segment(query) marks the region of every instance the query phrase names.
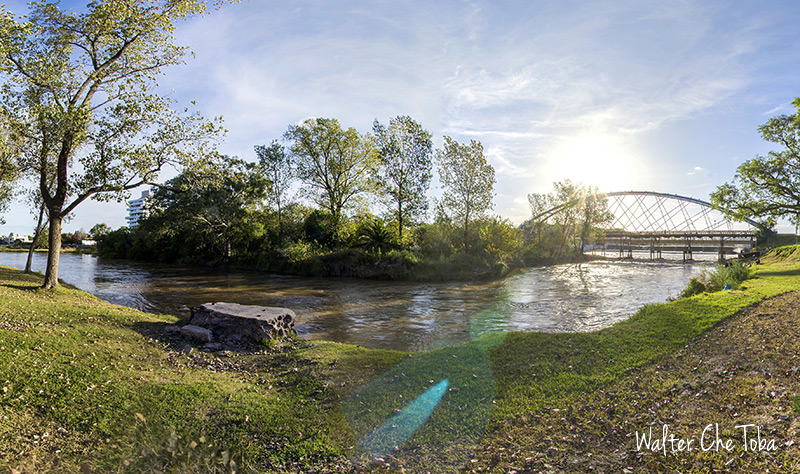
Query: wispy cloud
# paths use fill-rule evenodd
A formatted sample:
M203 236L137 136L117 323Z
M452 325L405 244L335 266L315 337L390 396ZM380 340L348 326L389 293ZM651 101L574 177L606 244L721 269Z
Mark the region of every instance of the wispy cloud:
M498 175L498 213L519 208L518 198L532 191L547 191L556 176L557 151L583 135L606 139L618 153L608 153L608 160L637 180L624 188L656 187L672 175L676 187L690 176L733 167L731 157L763 152L752 145L721 151L722 159L710 156L718 143L744 140L742 130L754 130L753 122L740 119L745 115L787 113L793 109L786 101L796 92L800 54L790 46L799 40L795 26L800 16L800 5L715 4L698 0L664 0L656 3L625 0L542 2L471 0L445 0L441 2L372 2L312 0L286 3L253 0L232 5L177 26L177 43L189 45L197 54L183 66L172 68L160 79L160 89L187 105L193 98L206 116L222 115L230 132L221 151L252 159L252 147L281 136L288 125L311 116L329 116L366 133L375 118L384 121L397 114L410 114L432 132L438 145L445 134L459 140L480 139ZM24 0L7 0L10 9L25 12ZM63 0L64 8L86 8L82 0ZM653 169L659 158L671 165ZM694 129L706 126L708 139ZM750 140L761 141L755 132Z

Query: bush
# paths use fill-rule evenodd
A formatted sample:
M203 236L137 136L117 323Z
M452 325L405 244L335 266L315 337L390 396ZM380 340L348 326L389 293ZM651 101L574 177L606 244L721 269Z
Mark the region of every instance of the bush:
M713 270L707 273L707 277L706 286L709 291L719 291L723 289L728 285L735 289L744 281L754 276L752 269L745 265L739 262L733 262L727 265L717 264Z
M746 265L740 262L732 262L727 265L718 264L711 270L703 271L698 277L690 279L689 283L680 296L687 297L706 292L716 292L722 290L728 285L733 289L737 288L743 281L754 277L754 273L752 269Z
M690 278L690 280L686 288L681 292L680 297L685 298L700 294L707 291L705 284L696 277Z

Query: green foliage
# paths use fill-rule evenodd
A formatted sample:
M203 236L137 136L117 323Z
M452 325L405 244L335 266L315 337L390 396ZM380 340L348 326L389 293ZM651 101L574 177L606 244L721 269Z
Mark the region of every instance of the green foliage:
M380 170L380 187L389 212L397 224L397 240L402 243L404 226L412 224L424 215L428 206L426 194L432 177L432 164L433 146L431 134L409 116L399 116L390 120L387 128L375 120L373 128L379 152Z
M285 235L284 222L284 210L287 205L288 192L296 176L294 164L282 145L275 140L268 146L256 146L255 150L259 160L259 169L271 183L267 194L270 202L276 206L279 232L278 240L282 241Z
M692 277L689 281L688 286L680 293L680 298L685 298L700 294L701 294L707 291L706 285L697 277Z
M188 170L169 181L154 193L147 205L151 213L132 231L117 231L101 236L98 249L101 255L131 258L147 258L165 261L228 262L258 250L258 240L264 234L263 215L259 209L270 184L254 165L231 157L218 156L208 162L204 168Z
M528 198L533 217L524 224L526 239L533 254L531 258L557 259L574 254L583 254L584 246L598 236L602 225L609 223L613 216L608 210L607 201L596 188L567 180L553 183L554 192L546 194L529 193Z
M368 135L361 135L353 128L344 130L336 119L317 118L306 120L303 124L290 126L284 135L285 139L291 141L290 151L296 168L297 176L307 185L305 190L325 212L330 213L336 226L342 222L344 211L355 204L362 195L374 188L373 177L375 173L377 153L373 139Z
M366 249L373 251L382 252L390 249L395 246L394 237L389 229L385 225L382 220L376 218L368 221L358 228L357 233L357 245Z
M19 166L36 182L47 209L52 238L49 244L47 272L44 287L58 287L58 254L60 247L61 221L86 199L122 201L130 190L153 180L164 166L171 163L182 166L202 155L203 141L220 133L220 127L196 114L179 114L172 110L170 100L149 92L162 68L180 63L184 49L173 44L174 22L205 11L206 2L190 0L159 0L151 2L90 2L83 13L70 13L61 9L57 1L30 2L30 14L18 18L3 8L0 36L3 40L0 67L6 75L1 103L13 141L19 148Z
M7 208L14 196L14 186L20 174L20 170L15 155L14 144L10 138L7 124L0 122L0 225L5 223L1 215Z
M707 291L719 291L723 289L729 284L734 290L744 281L754 277L754 271L746 264L737 261L733 261L726 265L717 264L713 270L707 273L706 282Z
M336 239L337 232L339 227L335 217L331 213L321 210L315 210L310 213L305 220L303 227L304 234L307 239L320 245L328 245L333 243Z
M523 243L521 230L512 224L507 219L503 219L499 217L493 217L481 223L479 233L480 235L479 242L482 249L489 261L504 265L507 267L513 267L518 266L514 260L519 257L519 252Z
M110 228L107 224L103 223L98 223L91 228L89 232L92 238L96 239L111 232Z
M691 278L687 286L680 295L681 298L689 297L706 292L715 292L723 290L729 284L733 290L738 288L742 282L755 276L755 272L752 268L741 262L733 261L726 265L720 264L715 265L712 270L705 270L697 277Z
M470 244L472 239L471 226L474 220L484 215L484 213L493 207L492 201L494 197L495 172L493 167L487 163L481 143L472 139L468 145L463 145L445 135L443 149L437 151L437 159L439 166L439 175L443 190L441 202L442 208L448 217L460 226L463 247L465 252L469 252Z
M782 115L771 118L758 129L765 140L780 145L784 149L769 152L766 156L758 156L741 164L738 168L733 181L720 186L711 195L711 202L726 214L738 220L751 219L765 219L767 228L773 226L778 218L786 218L796 224L800 224L800 196L797 192L800 187L800 112L800 98L796 98L792 103L798 111L791 115Z

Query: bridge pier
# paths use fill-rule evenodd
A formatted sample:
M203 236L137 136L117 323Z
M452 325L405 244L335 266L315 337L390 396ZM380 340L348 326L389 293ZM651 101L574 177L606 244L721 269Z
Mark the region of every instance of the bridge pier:
M689 261L693 261L692 249L691 245L691 241L687 236L686 242L686 246L683 251L683 262L685 263Z
M651 242L650 247L650 260L661 260L662 258L660 242L660 237L654 237Z

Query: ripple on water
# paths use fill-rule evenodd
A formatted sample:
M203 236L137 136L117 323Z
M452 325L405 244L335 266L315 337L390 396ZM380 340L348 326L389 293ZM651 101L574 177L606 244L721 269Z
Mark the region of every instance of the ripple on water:
M107 260L85 255L62 254L60 278L105 300L147 311L186 317L189 308L212 300L292 308L299 317L298 331L304 336L385 349L418 350L466 341L483 333L509 330L563 332L599 330L628 317L644 304L664 301L679 294L690 278L706 268L709 263L602 261L526 269L500 282L480 283L433 283L393 282L277 276L248 271L222 271L210 269ZM0 264L23 268L27 256L23 253L0 253ZM38 253L34 259L34 270L44 269L45 257Z

